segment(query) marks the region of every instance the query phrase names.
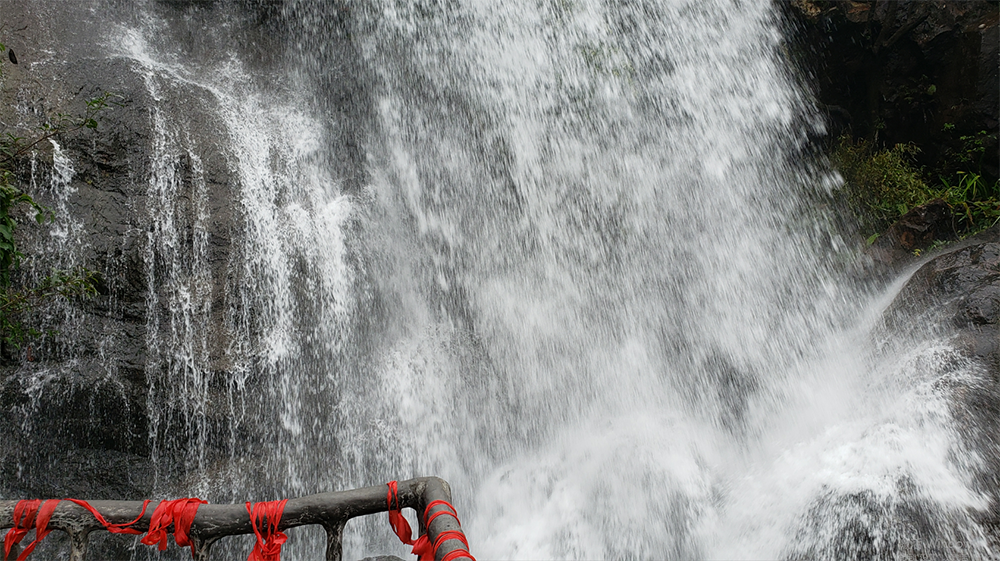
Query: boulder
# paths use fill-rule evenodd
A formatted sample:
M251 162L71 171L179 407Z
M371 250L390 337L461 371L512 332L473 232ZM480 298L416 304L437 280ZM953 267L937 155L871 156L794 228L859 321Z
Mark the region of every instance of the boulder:
M996 225L985 232L949 248L925 263L912 275L898 295L890 309L892 315L920 321L940 321L957 332L956 340L960 348L988 368L996 381L1000 382L1000 225Z

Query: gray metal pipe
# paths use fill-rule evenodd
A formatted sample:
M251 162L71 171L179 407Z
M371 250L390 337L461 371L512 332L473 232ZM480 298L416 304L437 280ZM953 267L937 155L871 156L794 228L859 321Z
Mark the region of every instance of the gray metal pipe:
M348 519L387 511L386 495L388 490L386 484L358 489L312 495L288 500L279 523L279 530L313 524L323 525L328 533L326 561L340 561L342 557L342 531ZM196 561L207 561L211 545L220 538L233 535L253 534L253 530L245 504L214 505L205 503L199 507L190 531ZM69 533L72 542L71 561L82 560L86 551L89 532L106 530L85 508L68 501L61 501L55 509L48 528ZM413 508L422 516L426 506L436 500L451 502L451 491L447 482L437 477L423 477L398 482L399 505L404 508ZM109 523L122 524L136 520L143 507L143 501L88 501ZM459 521L451 516L444 515L436 517L427 530L432 544L443 531L462 531ZM16 500L2 500L0 504L0 530L12 527ZM457 538L444 541L437 552L436 561L457 549L465 550L464 544ZM129 527L141 531L147 531L157 501L151 501L142 517ZM434 507L433 513L446 508Z

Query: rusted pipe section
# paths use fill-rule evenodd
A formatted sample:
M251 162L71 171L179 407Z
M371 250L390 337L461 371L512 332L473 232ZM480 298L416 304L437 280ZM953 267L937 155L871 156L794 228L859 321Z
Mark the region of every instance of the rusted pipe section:
M328 531L326 561L340 561L342 554L342 531L348 519L387 511L387 485L380 485L345 491L318 494L288 500L279 525L280 530L311 524L320 524ZM195 545L195 560L207 561L211 544L225 536L249 534L254 533L245 504L216 505L206 504L200 506L192 524L190 534ZM87 536L90 532L105 529L86 509L68 501L61 501L55 509L48 528L69 533L72 538L71 560L83 559L87 544ZM450 486L443 480L433 476L397 482L400 506L414 509L422 515L427 504L437 500L451 501ZM88 501L109 523L118 524L130 522L138 517L143 505L142 501ZM458 521L450 516L438 516L427 530L432 544L443 531L462 531ZM13 512L18 500L2 500L0 504L0 529L13 527ZM152 500L143 516L130 527L145 532L157 503ZM444 542L437 553L437 561L455 549L465 549L460 540L452 539Z

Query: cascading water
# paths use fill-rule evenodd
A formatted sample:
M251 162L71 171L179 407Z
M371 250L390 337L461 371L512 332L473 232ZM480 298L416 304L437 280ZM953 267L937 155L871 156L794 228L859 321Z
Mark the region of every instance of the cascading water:
M248 59L260 50L231 46L245 4L173 7L141 2L107 32L110 56L129 61L148 92L151 144L146 205L147 363L149 430L158 494L197 492L216 502L304 494L435 473L450 481L474 553L480 558L829 559L994 559L978 516L991 505L973 480L985 454L966 445L949 401L950 387L975 387L984 373L933 330L902 335L884 325L882 313L902 283L880 290L850 280L837 266L856 257L835 232L827 203L838 178L810 154L806 132L821 127L783 55L779 16L769 3L725 0L597 0L487 3L476 0L373 0L341 4L290 0L248 4L285 26L273 43L285 55L277 71ZM347 559L380 552L404 553L380 516L348 525ZM318 535L292 531L286 559L318 558L323 547ZM344 102L347 81L358 85Z
M344 263L343 226L352 205L315 161L321 140L321 124L297 109L294 100L279 104L264 95L238 60L224 57L197 68L177 63L177 54L151 41L167 24L147 14L135 27L123 26L116 55L133 61L144 78L152 101L151 116L155 137L150 176L150 231L146 257L148 284L160 290L150 292L149 346L160 353L147 368L152 380L149 407L179 419L152 417L151 439L188 458L182 462L204 492L219 491L218 479L237 478L225 492L243 492L241 486L254 486L246 474L221 474L208 465L211 448L228 439L229 464L249 450L264 464L292 458L285 466L270 465L263 484L287 492L306 492L299 470L309 470L320 458L301 463L313 450L325 454L331 444L300 439L321 438L309 424L318 422L325 412L310 410L313 394L328 394L336 381L325 369L336 362L350 304L350 270ZM205 227L213 218L209 207L231 196L239 232L225 268L224 294L213 294L209 232ZM219 137L226 138L221 155L226 161L228 185L207 185L202 158L219 157L216 147ZM204 326L214 321L213 314L224 315L225 334L206 333ZM193 118L172 118L175 104L183 104ZM175 474L164 481L165 489L177 483ZM246 443L245 430L254 431L253 440ZM222 338L224 346L209 340Z

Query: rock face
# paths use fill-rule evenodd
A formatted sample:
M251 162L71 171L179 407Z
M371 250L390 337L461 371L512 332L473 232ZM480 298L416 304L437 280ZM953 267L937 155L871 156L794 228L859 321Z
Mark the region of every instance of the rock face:
M4 129L30 137L45 117L60 113L79 114L85 100L109 90L121 94L122 105L102 115L97 131L81 131L55 137L62 152L71 158L76 173L68 184L54 187L52 171L53 144L40 143L32 165L22 161L19 178L36 199L58 212L55 225L39 226L23 221L19 233L28 260L23 265L24 277L46 275L53 267L82 266L102 273L99 296L86 302L53 304L38 312L31 322L57 332L20 350L0 370L0 400L6 412L0 425L11 437L0 458L4 473L20 473L20 477L4 478L7 493L43 496L142 496L152 483L147 444L145 361L146 288L143 276L142 212L135 212L144 205L145 189L141 178L148 166L149 120L144 107L146 91L126 62L98 56L80 33L63 35L77 15L70 9L61 20L27 3L6 3L0 9L24 31L3 41L17 47L21 63L3 77L4 108L18 107L21 111L4 114ZM72 251L53 261L60 252L53 230L75 231ZM72 208L81 230L59 208ZM56 479L47 475L55 469L64 475ZM65 40L71 48L51 48Z
M804 52L801 59L812 72L818 99L827 110L833 136L849 129L855 137L877 137L888 145L912 141L922 150L919 163L948 171L964 162L953 161L966 149L962 136L977 135L984 144L983 172L994 180L998 175L998 90L998 47L1000 40L997 3L984 1L910 1L797 0L786 5L791 18L797 25Z
M206 464L240 454L255 457L257 450L231 450L230 440L253 442L257 428L247 422L236 428L224 406L232 377L233 323L243 320L253 331L255 311L232 295L241 284L255 281L240 265L247 215L239 203L240 181L232 152L232 125L222 122L220 95L196 80L155 80L174 57L211 61L235 57L245 64L244 75L269 85L288 80L287 57L309 61L320 99L309 100L341 125L328 143L331 169L347 191L364 184L362 140L370 129L363 90L365 78L339 3L332 3L322 25L339 29L341 40L310 51L309 29L299 29L294 5L278 0L163 0L129 3L94 1L0 0L0 9L9 31L0 31L0 40L17 51L19 65L5 64L0 80L0 126L30 138L39 125L56 113L81 114L86 100L111 91L117 104L99 116L99 128L55 136L58 147L46 141L17 170L21 186L57 212L56 224L41 227L24 220L18 232L24 254L23 279L37 278L55 267L82 266L101 273L100 294L91 300L54 304L37 311L34 323L55 332L9 355L0 364L0 429L10 436L0 453L0 493L9 496L74 497L130 499L150 496L157 473L165 480L182 480L191 461L186 440L189 405L156 382L190 366L177 339L194 332L197 375L204 378L205 409L198 412ZM164 41L148 48L161 58L151 63L107 40L108 30L133 29L141 41ZM188 293L195 293L193 321L177 321ZM61 156L72 165L71 179L57 179L53 163ZM160 419L150 419L149 399L161 404ZM200 243L197 267L187 250ZM305 52L286 53L278 46L289 44ZM143 36L149 21L155 21L156 32ZM168 468L149 460L158 453ZM240 340L241 352L256 342ZM151 73L147 64L167 63ZM249 123L264 130L271 123ZM157 110L167 117L157 122Z
M903 313L908 318L942 319L957 331L958 346L970 356L982 362L992 374L995 381L1000 383L1000 224L923 264L911 277L898 296L893 306L893 313Z
M951 398L952 415L962 426L961 433L966 446L975 452L981 463L970 468L976 472L976 489L991 500L991 508L983 525L991 529L995 547L1000 546L1000 449L995 436L1000 433L1000 224L927 261L911 276L886 313L889 324L897 331L917 331L933 325L940 326L952 332L951 344L978 368L981 374L975 378L963 377L947 381L943 389Z

